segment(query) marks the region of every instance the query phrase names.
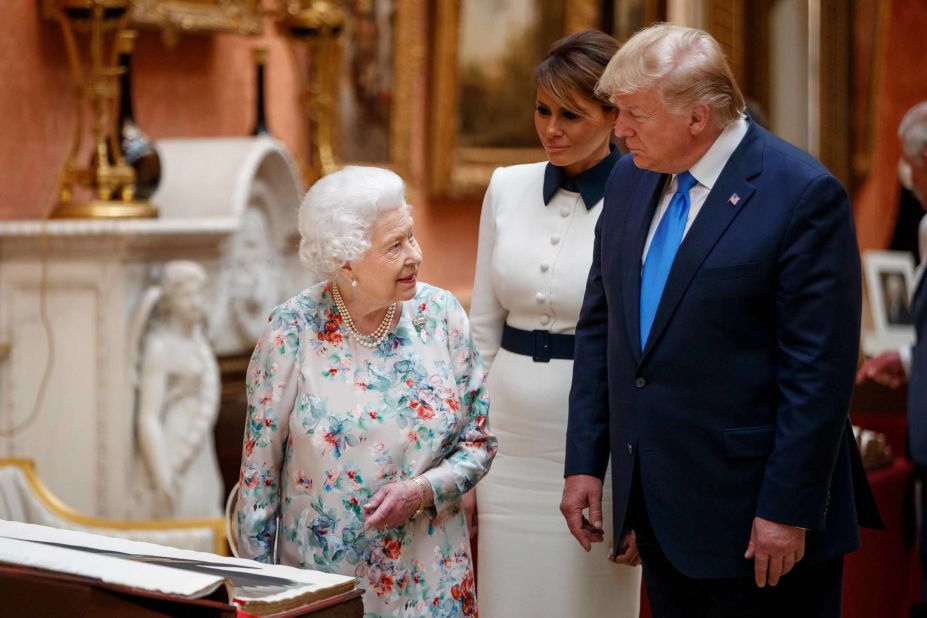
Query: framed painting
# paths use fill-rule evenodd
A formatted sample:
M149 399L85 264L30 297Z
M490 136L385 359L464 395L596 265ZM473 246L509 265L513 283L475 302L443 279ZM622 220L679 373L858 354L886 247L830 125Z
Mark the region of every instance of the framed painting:
M566 34L583 29L601 27L601 6L598 0L436 0L433 13L434 51L432 69L432 103L430 129L430 192L435 195L462 196L479 194L485 189L493 169L499 166L544 160L546 154L539 145L533 122L534 90L530 74L534 65L542 59L552 43Z
M309 122L309 160L304 170L304 180L309 186L318 178L348 164L374 165L391 168L415 186L421 180L410 178L413 120L417 107L423 103L424 69L426 53L425 20L428 0L346 0L341 3L320 4L317 10L290 12L280 20L281 28L289 38L296 65L304 72L305 87L301 100Z
M617 39L619 43L625 42L637 31L649 24L667 19L667 0L603 0L602 13L603 30L609 33Z
M345 29L342 34L335 100L334 154L339 163L355 163L385 165L404 175L408 173L415 83L424 66L425 48L418 35L419 20L424 20L425 5L418 1L400 0L368 0L343 3L346 12Z

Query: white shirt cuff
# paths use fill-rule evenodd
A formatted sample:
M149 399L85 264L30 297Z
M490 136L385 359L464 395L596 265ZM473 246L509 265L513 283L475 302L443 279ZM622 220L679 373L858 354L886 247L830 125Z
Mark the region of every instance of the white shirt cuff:
M912 346L905 346L900 348L899 348L898 352L903 369L906 377L910 377L910 373L912 358Z

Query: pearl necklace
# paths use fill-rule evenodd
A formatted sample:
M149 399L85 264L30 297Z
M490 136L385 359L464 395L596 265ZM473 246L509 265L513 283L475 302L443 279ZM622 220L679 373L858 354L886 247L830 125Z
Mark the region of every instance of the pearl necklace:
M357 329L340 293L337 283L332 281L332 294L334 302L339 313L342 317L343 321L349 332L359 344L369 349L373 349L379 346L386 338L389 332L396 310L396 303L393 303L389 306L383 319L377 328L370 335L364 335Z

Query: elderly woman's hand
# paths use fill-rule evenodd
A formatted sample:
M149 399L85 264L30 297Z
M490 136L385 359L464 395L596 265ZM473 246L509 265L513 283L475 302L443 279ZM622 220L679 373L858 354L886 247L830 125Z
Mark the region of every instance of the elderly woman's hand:
M421 481L409 480L392 483L382 486L362 508L365 520L365 529L386 530L402 524L409 520L419 509L433 505L434 499L430 483L421 477L416 477ZM424 503L422 499L422 491L424 487Z

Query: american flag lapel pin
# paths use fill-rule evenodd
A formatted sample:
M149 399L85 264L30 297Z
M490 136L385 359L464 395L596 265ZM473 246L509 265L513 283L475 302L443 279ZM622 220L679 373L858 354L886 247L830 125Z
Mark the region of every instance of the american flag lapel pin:
M735 193L730 196L731 197L727 200L732 206L736 206L740 200L740 197Z

